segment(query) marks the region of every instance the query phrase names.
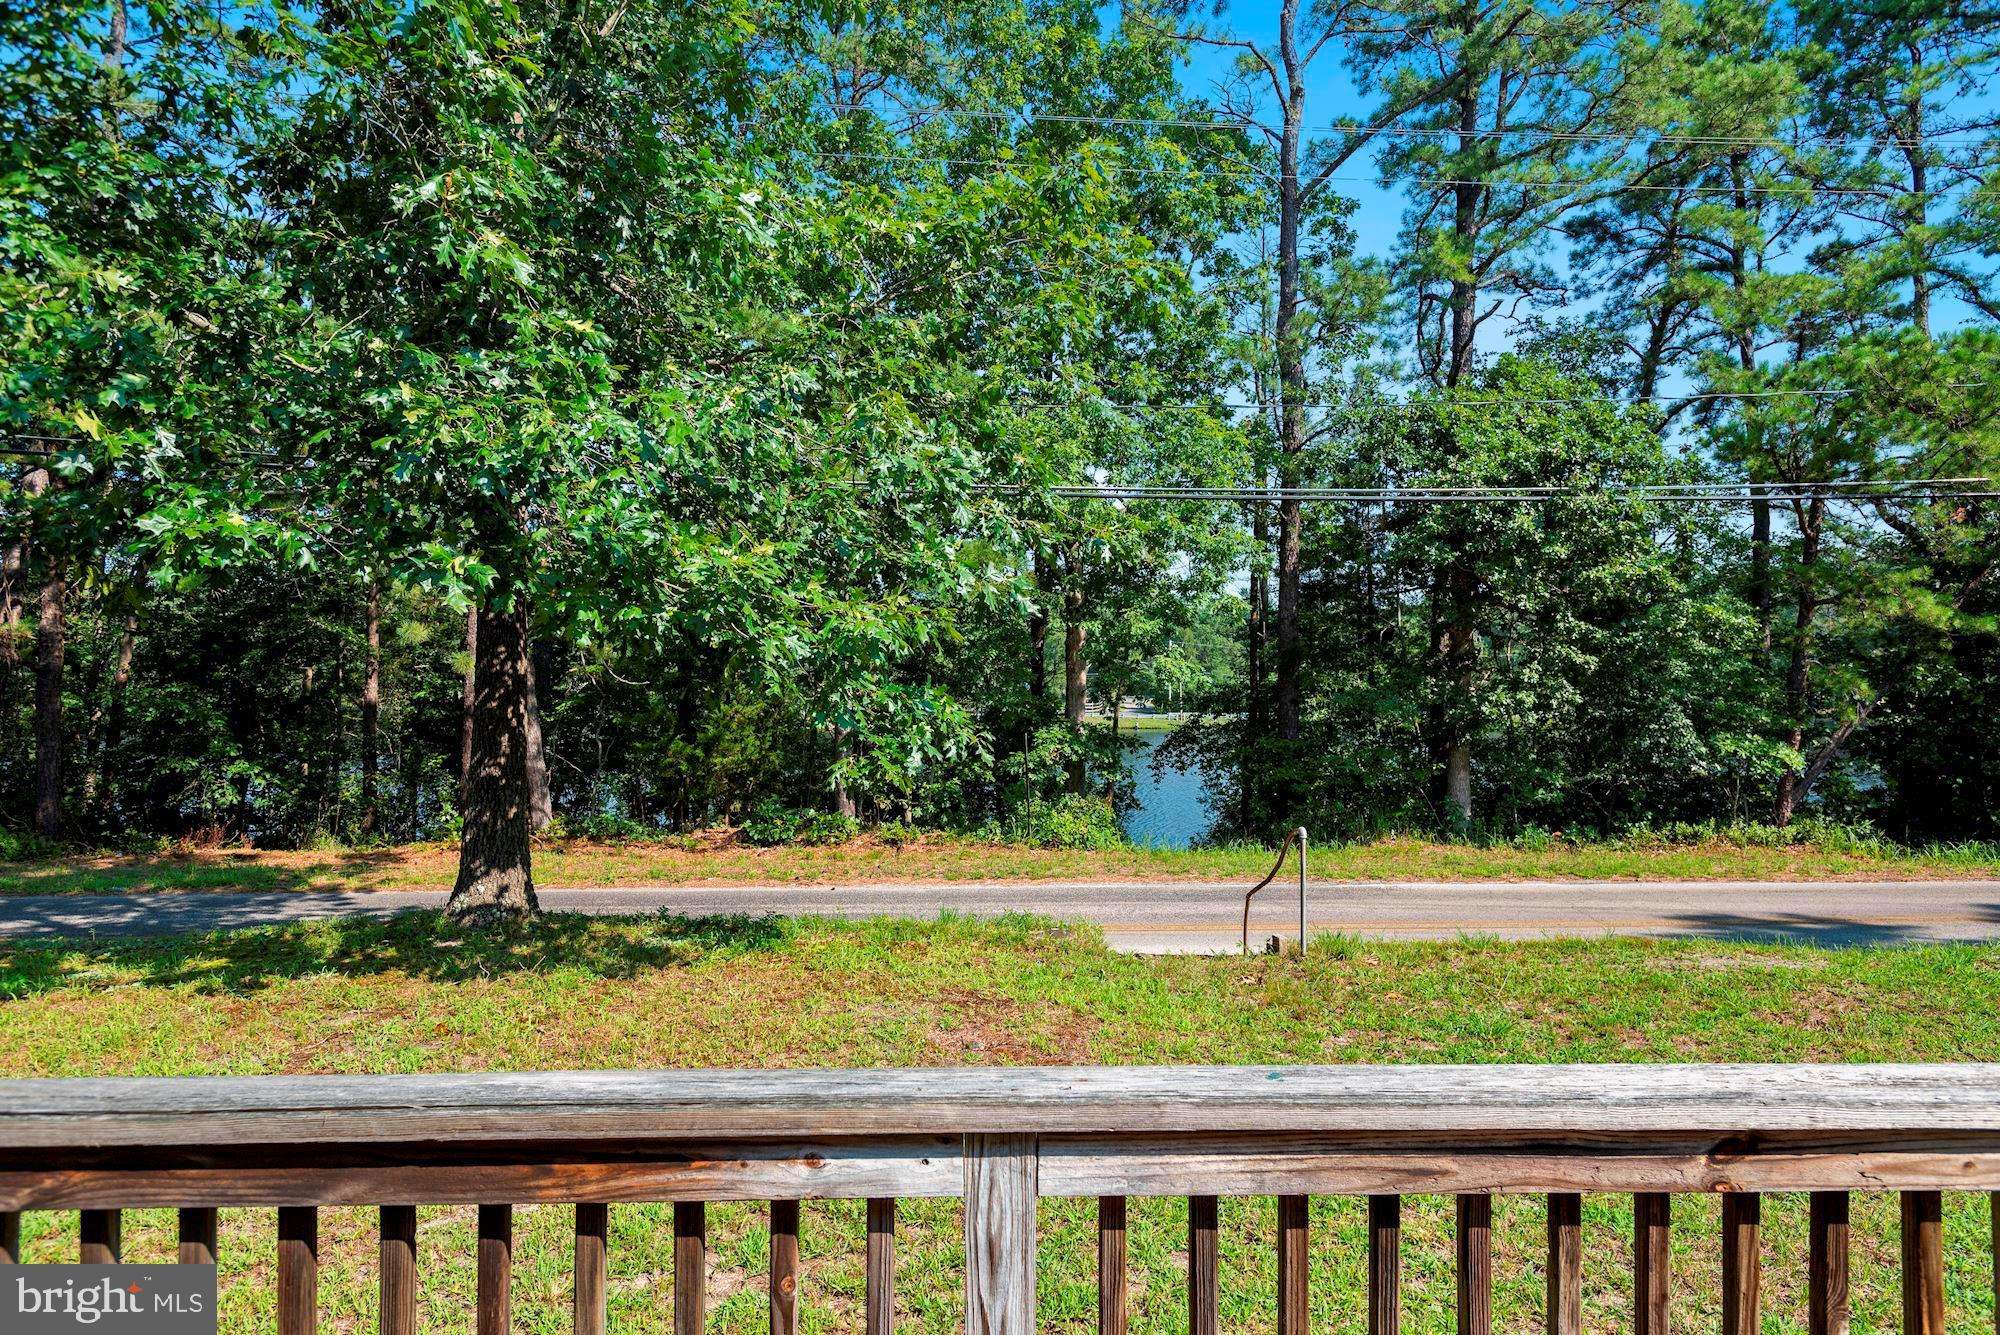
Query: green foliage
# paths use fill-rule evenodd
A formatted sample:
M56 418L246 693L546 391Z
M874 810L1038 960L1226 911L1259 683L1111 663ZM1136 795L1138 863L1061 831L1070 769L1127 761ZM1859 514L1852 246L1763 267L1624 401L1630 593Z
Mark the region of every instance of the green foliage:
M856 818L838 813L813 812L804 814L798 822L794 838L796 842L810 846L831 846L845 843L859 835L862 827Z
M842 814L789 808L775 801L767 800L757 806L739 828L739 833L744 842L761 847L772 847L794 843L806 846L828 846L842 844L858 836L862 827L856 818Z
M1496 840L1634 828L1885 829L1908 841L2000 836L2000 645L1991 500L1906 491L1874 502L1809 498L1719 514L1629 499L1617 488L1730 480L1798 489L2000 471L1994 133L1975 96L2000 62L1990 23L1928 2L1864 15L1839 4L1383 4L1335 46L1390 136L1313 136L1291 346L1277 347L1273 260L1254 240L1283 215L1259 134L1216 132L1169 25L1074 0L867 9L676 0L106 6L59 0L0 12L0 830L22 829L36 796L33 603L46 588L63 629L58 806L80 836L304 846L446 836L457 830L465 610L525 605L560 831L617 839L733 822L768 843L846 839L836 791L873 822L1113 841L1132 788L1117 736L1073 714L1133 697L1200 715L1168 744L1222 794L1218 836L1440 828ZM1339 487L1568 487L1559 501L1307 510L1299 550L1300 736L1271 729L1273 518L1193 499L1121 502L1075 489L1270 483ZM1411 203L1403 231L1371 257L1337 183L1367 148ZM1283 352L1303 352L1304 431L1282 452L1271 421L1230 405L1271 399ZM1473 818L1450 811L1439 780L1451 754L1470 756ZM371 742L358 700L373 663L382 686ZM1588 293L1588 319L1547 322L1545 307ZM383 608L379 653L361 629L371 590Z
M1066 793L1047 806L1036 809L1027 827L1028 841L1041 847L1086 850L1105 850L1122 846L1126 841L1115 812L1102 797Z
M805 813L790 809L775 801L768 800L759 804L739 828L740 837L747 843L762 847L776 846L792 842L798 835Z

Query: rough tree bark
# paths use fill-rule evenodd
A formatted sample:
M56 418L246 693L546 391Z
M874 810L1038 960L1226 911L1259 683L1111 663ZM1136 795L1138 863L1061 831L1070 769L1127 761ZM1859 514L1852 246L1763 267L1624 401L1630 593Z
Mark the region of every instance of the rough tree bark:
M371 578L368 585L365 612L365 661L360 703L360 800L362 811L359 827L364 834L372 834L378 826L378 767L381 663L381 611L379 582Z
M1300 251L1306 203L1299 176L1305 97L1306 62L1299 49L1299 0L1284 0L1280 15L1279 42L1285 89L1279 147L1279 287L1274 334L1280 398L1279 427L1279 483L1287 488L1299 486L1305 440L1306 351L1300 321L1303 294ZM1274 713L1276 734L1282 742L1296 742L1301 737L1303 701L1303 652L1300 593L1302 546L1302 506L1295 497L1281 501L1278 514Z
M124 620L114 663L109 699L104 708L105 725L97 744L92 769L84 786L86 802L99 826L109 826L112 808L110 767L121 749L127 714L127 692L132 674L136 643L137 612L128 612ZM96 731L95 715L92 721L92 732ZM89 694L95 695L94 684Z
M1040 723L1039 706L1047 697L1047 644L1050 622L1045 596L1048 591L1044 560L1037 554L1031 554L1032 576L1037 595L1035 605L1029 619L1029 695L1038 715L1036 721Z
M1475 602L1478 577L1463 554L1469 538L1455 532L1449 541L1450 555L1437 583L1444 605L1438 648L1444 671L1463 701L1470 698L1476 686L1478 651ZM1445 726L1439 748L1443 762L1442 795L1445 809L1463 826L1472 820L1473 741L1463 725L1451 722L1448 710L1441 719ZM1477 328L1478 283L1470 277L1453 279L1450 286L1446 388L1458 387L1472 369ZM1454 187L1453 233L1462 254L1473 255L1481 233L1479 211L1484 186L1470 180ZM1479 103L1475 89L1466 89L1455 99L1461 152L1470 154L1479 137Z
M1757 614L1762 651L1768 655L1772 645L1774 611L1771 572L1772 518L1769 500L1755 499L1752 504L1749 598ZM1749 193L1749 162L1747 153L1738 152L1730 155L1733 206L1740 216L1749 216L1752 205ZM1740 237L1730 244L1729 257L1732 289L1741 297L1747 296L1750 274L1749 252ZM1747 374L1755 372L1757 366L1755 330L1747 324L1737 330L1733 339L1738 368Z
M1080 589L1073 587L1065 590L1063 597L1064 661L1064 721L1073 734L1080 734L1085 706L1088 668L1084 655L1087 632L1084 615L1084 596ZM1071 792L1081 794L1086 790L1087 777L1081 757L1073 757L1068 766L1068 783ZM1077 577L1072 569L1071 578Z
M1254 547L1258 554L1250 579L1246 635L1246 701L1244 746L1240 781L1242 808L1240 823L1245 832L1254 828L1261 805L1258 763L1267 725L1265 695L1265 656L1269 610L1269 580L1260 562L1271 541L1266 507L1255 504L1251 523Z
M62 684L65 634L64 617L66 581L59 555L52 549L45 552L46 571L39 595L35 639L34 729L36 752L36 803L35 828L42 837L55 840L61 836L62 735ZM21 489L28 497L39 497L49 489L53 478L46 466L29 469L22 479ZM28 560L28 540L24 535L11 545L18 578L25 580Z
M62 698L65 639L64 607L67 584L56 557L50 554L50 571L42 588L36 637L35 733L36 737L36 830L45 839L54 840L62 837L61 804L63 768L62 741Z
M526 741L529 699L526 610L518 596L516 607L506 610L481 609L477 614L472 697L470 762L464 786L465 803L458 876L446 907L447 915L460 920L519 919L539 912L532 881L528 770Z
M1814 621L1821 603L1814 583L1825 508L1824 498L1816 496L1799 509L1798 524L1800 537L1798 585L1794 601L1794 633L1784 690L1784 714L1787 724L1786 744L1796 751L1802 749L1811 705L1811 670ZM1780 828L1788 825L1805 793L1801 772L1790 768L1778 777L1774 796L1772 821Z
M475 608L468 611L465 640L467 665L463 687L461 729L461 764L460 805L462 810L467 802L467 793L472 767L475 687L478 651L479 611Z
M531 832L538 833L546 829L553 821L552 797L537 689L531 644L526 650L527 703L525 743L529 793L529 815Z

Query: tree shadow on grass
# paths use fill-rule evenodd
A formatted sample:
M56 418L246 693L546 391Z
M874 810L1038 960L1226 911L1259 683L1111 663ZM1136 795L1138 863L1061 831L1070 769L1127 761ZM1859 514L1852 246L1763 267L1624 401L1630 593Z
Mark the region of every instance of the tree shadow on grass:
M226 852L202 854L108 854L0 864L0 892L9 895L73 895L184 890L219 891L298 891L342 883L368 884L368 873L403 863L406 854L396 849L335 852L310 862L289 865L262 860L247 852L240 856Z
M0 998L19 1000L65 988L97 989L135 986L234 995L251 994L285 981L320 976L353 979L394 975L447 984L522 974L570 972L606 979L630 978L649 971L692 967L716 958L778 950L793 937L792 925L777 917L612 917L556 912L516 926L469 929L432 910L410 910L384 917L345 917L158 938L43 938L0 942Z

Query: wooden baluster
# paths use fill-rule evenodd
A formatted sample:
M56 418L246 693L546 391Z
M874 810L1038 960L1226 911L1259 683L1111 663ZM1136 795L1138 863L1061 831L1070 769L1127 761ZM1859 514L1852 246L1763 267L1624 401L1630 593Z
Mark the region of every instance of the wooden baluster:
M183 1208L178 1211L178 1260L179 1264L216 1265L218 1230L217 1210L210 1208Z
M674 1329L677 1335L702 1335L706 1319L706 1204L698 1201L681 1201L674 1204Z
M1996 1335L2000 1335L2000 1190L1989 1194L1991 1245L1989 1256L1992 1262L1993 1291Z
M894 1295L896 1203L893 1198L872 1198L867 1201L866 1220L866 1279L864 1329L867 1335L890 1335L894 1328L895 1305Z
M1278 1249L1278 1335L1305 1335L1309 1322L1309 1197L1302 1195L1285 1195L1277 1198Z
M1191 1335L1217 1335L1219 1327L1219 1302L1218 1199L1213 1196L1195 1196L1188 1199L1188 1281L1189 1327Z
M1722 1259L1723 1308L1722 1327L1724 1335L1758 1335L1760 1328L1761 1247L1761 1197L1755 1193L1731 1192L1723 1196L1722 1209L1723 1252Z
M1906 1335L1945 1335L1942 1260L1941 1193L1936 1191L1908 1191L1901 1193L1903 1329Z
M575 1335L604 1335L607 1318L608 1237L608 1204L583 1202L574 1206L572 1301L572 1322Z
M478 1335L509 1335L511 1324L511 1278L513 1237L511 1204L485 1204L477 1207L476 1303L475 1328Z
M794 1200L780 1200L771 1202L769 1285L770 1325L771 1335L797 1335L799 1323L797 1287L798 1283L800 1202Z
M0 1265L20 1264L20 1213L13 1211L0 1212Z
M1576 1193L1552 1193L1547 1200L1547 1260L1545 1328L1548 1335L1581 1335L1581 1195Z
M1098 1199L1098 1329L1101 1335L1126 1335L1128 1325L1127 1228L1127 1202L1123 1196L1105 1196Z
M1397 1335L1400 1325L1400 1253L1401 1207L1400 1196L1375 1195L1368 1197L1369 1249L1368 1297L1370 1335Z
M965 1274L966 1280L965 1328L968 1335L1034 1335L1036 1318L1036 1212L1039 1188L1038 1139L1032 1135L970 1134L963 1137Z
M1641 1193L1634 1196L1635 1335L1669 1335L1669 1286L1671 1255L1671 1197L1665 1193Z
M1850 1326L1849 1307L1849 1196L1843 1191L1812 1192L1810 1199L1809 1276L1809 1335L1848 1335Z
M1491 1196L1483 1194L1460 1194L1456 1202L1456 1236L1458 1281L1457 1322L1458 1335L1490 1335L1492 1327L1492 1301Z
M120 1211L115 1210L87 1209L80 1212L80 1234L79 1259L81 1264L117 1264L120 1260L122 1245L122 1223Z
M277 1309L279 1335L312 1335L316 1330L317 1285L317 1210L313 1207L282 1207L278 1210Z
M378 1335L416 1335L416 1210L413 1205L379 1207L378 1271Z

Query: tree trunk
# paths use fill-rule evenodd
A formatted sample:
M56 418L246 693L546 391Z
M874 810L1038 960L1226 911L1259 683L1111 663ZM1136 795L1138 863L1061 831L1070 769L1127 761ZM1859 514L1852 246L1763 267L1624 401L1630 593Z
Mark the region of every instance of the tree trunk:
M1814 582L1825 502L1817 496L1802 508L1799 515L1800 537L1799 572L1794 608L1794 635L1784 689L1784 713L1788 726L1785 742L1795 751L1802 751L1811 704L1810 675L1814 620L1820 604ZM1805 791L1799 770L1789 768L1778 777L1773 804L1773 825L1788 826Z
M464 786L464 820L458 876L445 910L453 919L521 919L539 912L532 881L527 742L529 691L525 597L518 594L513 610L481 610L477 613L470 760Z
M92 777L88 786L95 818L100 826L110 824L112 782L111 769L121 748L127 713L127 693L131 677L135 652L137 620L136 612L128 612L124 620L115 661L103 735L98 747Z
M1303 294L1300 253L1305 205L1299 174L1305 96L1304 67L1298 47L1299 0L1283 0L1278 41L1287 84L1279 146L1279 291L1275 322L1275 348L1279 385L1279 483L1284 487L1299 487L1305 442L1306 350L1299 318ZM1301 737L1303 705L1303 651L1300 596L1302 541L1302 506L1295 497L1281 500L1278 513L1277 588L1274 709L1276 734L1282 742L1293 743ZM1289 808L1291 793L1283 794Z
M836 762L833 785L835 811L838 815L852 819L858 817L858 806L837 763L846 757L851 734L849 729L835 725L832 729L832 741Z
M1767 655L1772 645L1773 625L1773 600L1771 576L1771 553L1772 519L1769 500L1759 499L1752 502L1750 600L1757 616L1761 647Z
M529 814L531 832L540 833L553 822L552 795L539 706L532 650L530 646L526 652L527 703L526 724L526 759L529 790Z
M360 705L360 801L362 809L359 827L363 834L374 834L378 827L378 762L380 706L381 646L380 583L371 577L368 586L365 613L365 659Z
M1064 720L1073 734L1080 734L1086 701L1087 667L1083 654L1087 632L1084 623L1084 599L1081 590L1072 588L1064 592ZM1070 791L1083 794L1087 780L1084 763L1079 756L1070 760L1068 776Z
M10 689L12 672L20 662L21 592L24 586L28 551L28 539L25 531L12 535L0 551L0 669L9 679L6 684Z
M63 770L62 745L62 700L65 636L64 609L67 583L54 554L49 554L50 570L41 593L36 639L35 735L36 739L36 832L51 841L62 837L61 806Z
M1268 631L1269 580L1262 567L1262 558L1271 542L1266 507L1260 503L1253 506L1252 531L1256 554L1250 579L1246 655L1246 704L1240 782L1242 805L1240 824L1246 833L1256 825L1259 799L1258 771L1266 729L1265 678L1265 643Z
M1928 225L1928 149L1924 142L1926 130L1923 100L1919 97L1909 104L1900 143L1909 171L1910 189L1902 210L1904 236L1917 238L1911 259L1912 298L1910 316L1914 329L1926 337L1930 335L1932 295L1931 248L1923 238ZM1913 78L1922 64L1921 55L1914 50L1910 52Z
M468 610L465 639L467 662L462 698L460 806L462 810L467 801L467 789L472 771L475 685L478 656L479 611L475 608Z
M1031 554L1032 576L1036 591L1036 603L1029 620L1029 696L1037 714L1036 723L1040 722L1040 706L1047 696L1047 644L1050 620L1045 597L1048 590L1044 563L1038 554Z
M1473 622L1474 577L1462 559L1454 559L1443 580L1446 610L1440 641L1440 654L1450 681L1458 694L1460 711L1471 698L1476 687L1477 643ZM1443 798L1448 815L1462 828L1471 823L1473 809L1472 794L1473 748L1463 724L1448 722L1443 758ZM1446 709L1447 721L1457 711Z
M1476 685L1477 646L1475 598L1476 578L1463 553L1468 539L1455 533L1447 566L1440 584L1445 603L1439 647L1443 668L1463 702L1470 698ZM1464 724L1452 720L1453 710L1445 711L1446 732L1440 748L1443 757L1442 794L1446 813L1462 828L1472 823L1473 744ZM1472 370L1477 324L1478 283L1468 278L1452 280L1450 291L1446 387L1457 388ZM1480 230L1478 211L1483 187L1474 181L1454 186L1454 235L1465 256L1474 254ZM1477 144L1479 107L1476 92L1468 92L1456 99L1461 152L1470 152Z

